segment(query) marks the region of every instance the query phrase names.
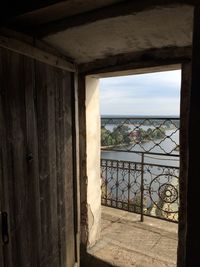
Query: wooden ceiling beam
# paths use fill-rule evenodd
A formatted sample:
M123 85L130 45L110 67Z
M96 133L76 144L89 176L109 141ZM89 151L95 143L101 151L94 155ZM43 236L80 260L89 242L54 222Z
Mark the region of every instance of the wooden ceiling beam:
M185 47L171 47L151 49L139 52L133 53L122 54L110 56L106 58L99 59L92 62L81 64L78 65L78 69L80 74L89 75L93 75L91 74L98 75L102 76L102 74L137 69L141 69L159 66L164 66L168 65L181 64L185 62L190 62L192 55L192 46L187 46Z
M48 0L44 1L38 0L31 1L33 0L27 1L19 1L7 0L2 6L0 10L0 22L3 23L9 22L12 19L17 16L23 15L23 14L41 9L52 5L57 4L60 2L62 2L65 0Z
M0 34L0 47L5 48L17 53L31 58L55 67L72 72L76 72L77 71L76 64L72 62L70 62L64 59L63 58L41 49L30 44L17 39Z

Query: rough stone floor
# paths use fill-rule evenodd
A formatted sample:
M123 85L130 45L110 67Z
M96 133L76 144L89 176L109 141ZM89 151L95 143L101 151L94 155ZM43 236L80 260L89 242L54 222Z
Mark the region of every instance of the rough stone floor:
M144 221L143 223L139 221L140 217L138 215L115 209L106 207L102 207L102 228L100 240L88 251L91 257L95 258L109 264L108 266L128 267L176 267L177 242L177 224L155 219L148 217L144 217ZM106 266L108 265L96 264L95 262L91 262L90 267L94 265L97 266Z

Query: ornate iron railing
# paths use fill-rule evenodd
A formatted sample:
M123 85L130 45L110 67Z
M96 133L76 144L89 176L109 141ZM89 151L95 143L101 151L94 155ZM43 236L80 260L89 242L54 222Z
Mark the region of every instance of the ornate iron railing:
M109 130L109 134L102 139L101 180L102 178L102 205L104 205L140 214L142 222L144 215L158 218L174 222L178 222L179 192L179 118L106 118L101 120L103 129ZM110 136L117 139L117 134L122 136L119 139L121 143L116 144L104 143ZM118 129L122 129L122 125L127 127L127 123L130 129L123 132ZM157 131L162 131L162 134L153 135ZM147 130L151 137L147 137ZM142 125L144 132L140 131ZM132 136L132 140L126 138ZM139 133L132 133L139 130Z

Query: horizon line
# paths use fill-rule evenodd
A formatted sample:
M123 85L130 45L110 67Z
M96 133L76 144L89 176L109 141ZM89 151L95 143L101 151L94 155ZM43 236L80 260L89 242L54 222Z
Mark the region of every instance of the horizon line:
M133 115L121 114L100 114L101 117L106 117L104 118L108 117L106 118L111 117L128 117L126 118L132 117L136 118L139 117L137 118L146 117L161 118L180 118L180 115L161 115L163 114L157 115L135 115L131 114Z

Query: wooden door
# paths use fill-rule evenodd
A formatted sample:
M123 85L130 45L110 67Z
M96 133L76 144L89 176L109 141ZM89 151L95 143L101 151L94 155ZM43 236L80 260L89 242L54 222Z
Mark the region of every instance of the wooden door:
M1 91L0 98L0 136L1 140L0 149L1 154L0 162L1 210L8 212L9 243L3 246L4 267L73 267L76 261L75 256L74 195L73 153L72 122L72 106L73 78L72 74L33 60L5 49L0 49L0 87Z

